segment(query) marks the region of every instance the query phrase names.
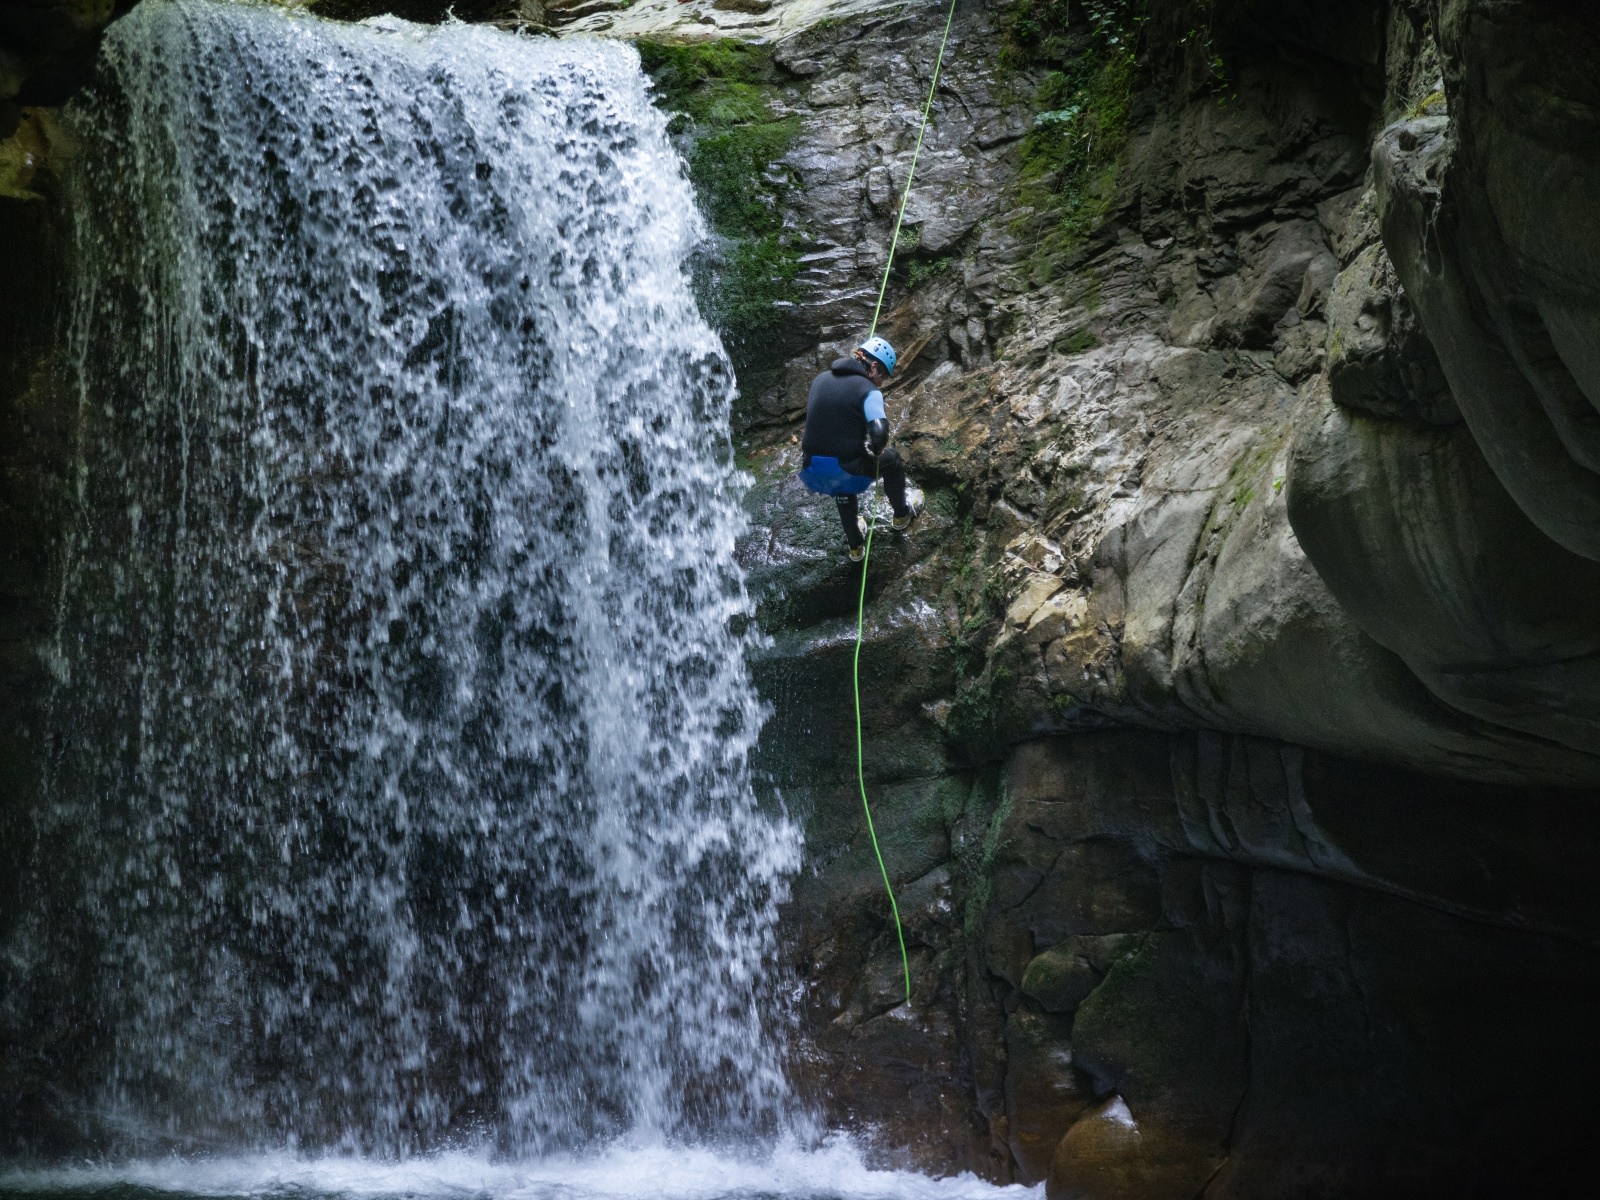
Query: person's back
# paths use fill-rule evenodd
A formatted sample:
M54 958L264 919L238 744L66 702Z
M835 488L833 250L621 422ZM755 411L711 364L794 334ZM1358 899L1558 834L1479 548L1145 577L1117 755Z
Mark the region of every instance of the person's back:
M808 398L805 429L802 442L802 453L806 456L822 455L834 458L843 463L860 458L867 448L869 421L884 417L882 397L863 364L853 358L836 359L830 369L814 379ZM877 403L868 405L875 393Z
M881 387L889 380L897 358L891 345L881 337L871 337L849 357L840 358L814 380L808 395L806 423L802 441L801 481L813 491L835 496L852 562L862 559L866 528L859 515L857 496L880 479L894 513L892 527L903 532L921 511L920 492L909 496L904 466L897 452L887 447L888 426Z

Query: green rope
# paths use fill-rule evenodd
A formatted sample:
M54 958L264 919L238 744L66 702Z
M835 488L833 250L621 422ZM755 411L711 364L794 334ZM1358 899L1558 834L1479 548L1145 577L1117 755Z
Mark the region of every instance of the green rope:
M864 604L871 543L876 521L876 510L872 509L862 561L856 641L852 669L855 707L855 725L857 749L858 783L869 835L890 903L902 960L906 1002L911 1002L911 987L908 957L897 903L875 831L864 779L864 755L861 710L861 692L859 678L859 666L863 640Z
M957 0L951 0L943 35L922 117L917 140L891 238L891 243L869 333L869 338L875 333L887 286L913 178L929 119L956 6Z
M859 666L863 640L865 595L870 551L876 524L876 508L869 511L869 521L862 561L856 641L852 670L855 707L855 726L857 749L858 783L870 839L890 903L902 960L906 1003L911 1001L911 983L907 951L897 903L876 834L864 779L864 748L862 730ZM889 278L912 182L929 119L956 6L957 0L951 0L936 62L906 183L897 214L888 255L868 337L875 333ZM877 490L878 481L875 476L873 492Z

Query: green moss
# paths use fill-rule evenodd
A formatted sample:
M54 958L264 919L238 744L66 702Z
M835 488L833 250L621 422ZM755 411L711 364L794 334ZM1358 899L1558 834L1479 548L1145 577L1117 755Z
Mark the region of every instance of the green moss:
M1005 11L1003 20L1004 38L1002 46L1002 62L1014 66L1061 58L1068 52L1071 14L1077 0L1015 0Z
M1006 582L997 564L987 574L981 592L981 597L985 614L998 615L1004 612L1008 605L1009 600Z
M1442 114L1446 106L1446 95L1442 89L1436 89L1419 98L1408 107L1405 115L1407 119L1415 119L1436 114Z
M958 484L956 489L940 489L929 493L927 500L930 511L941 517L948 519L957 519L961 510L961 497L957 489L965 486ZM947 439L940 446L942 453L951 454L959 453L959 445L952 439Z
M1150 1002L1150 997L1141 985L1149 982L1159 948L1155 937L1147 932L1130 937L1113 958L1103 979L1084 1002L1079 1015L1086 1017L1085 1028L1124 1028L1139 1017Z
M797 119L734 123L696 137L688 155L689 176L708 218L716 232L728 237L761 237L780 232L783 223L779 207L783 186L768 178L769 167L788 151L799 128Z
M1018 201L1034 210L1024 231L1037 238L1036 258L1051 262L1077 246L1098 226L1112 200L1117 162L1128 136L1128 111L1134 75L1134 57L1125 51L1108 53L1085 51L1068 69L1049 73L1034 100L1040 110L1033 127L1022 141Z
M1046 705L1047 711L1053 716L1062 717L1079 707L1080 701L1073 693L1061 692L1050 696Z
M1017 698L1014 674L1009 667L1000 666L986 677L958 683L947 724L947 731L953 744L964 748L974 761L980 761L1003 751L1011 733L1024 721L1025 713Z
M1004 844L1002 832L1011 814L1012 800L999 776L992 771L975 781L967 808L969 813L980 816L989 803L993 804L981 839L972 838L957 860L966 884L966 902L962 926L962 940L969 945L980 940L987 921L987 912L992 893L993 864Z
M1344 357L1344 341L1342 329L1335 328L1328 346L1328 360L1330 365L1337 364Z
M1058 275L1061 260L1100 224L1113 196L1117 165L1128 137L1130 108L1137 69L1136 46L1144 18L1135 15L1130 0L1015 0L1006 17L1003 58L1012 63L1052 67L1034 94L1035 124L1022 141L1016 201L1030 213L1020 218L1015 232L1029 236L1036 248L1030 267L1037 283Z
M772 351L773 338L781 338L789 306L798 299L798 235L784 225L784 196L793 181L778 165L798 135L799 119L777 117L770 100L779 78L771 48L721 38L692 44L638 42L642 64L652 78L658 103L675 116L690 180L719 245L716 251L701 260L694 273L695 290L703 312L722 334L745 394L755 394L774 381L784 354Z
M1101 343L1095 334L1087 328L1081 328L1071 332L1056 340L1050 348L1056 353L1066 355L1080 354L1099 347Z
M1133 981L1147 974L1153 962L1155 951L1155 940L1150 933L1139 933L1129 937L1127 941L1119 946L1115 956L1108 965L1108 976L1115 973L1121 981Z
M1225 486L1230 500L1235 510L1242 510L1255 496L1255 485L1262 472L1276 456L1281 443L1276 440L1252 447L1236 461L1230 469Z
M663 107L674 112L684 112L697 121L705 121L721 99L739 85L771 84L778 77L770 48L727 38L717 38L691 43L674 43L643 40L636 43L643 68L652 80Z
M927 280L943 273L947 270L953 260L949 256L928 262L912 261L908 271L908 280L910 288L915 288Z

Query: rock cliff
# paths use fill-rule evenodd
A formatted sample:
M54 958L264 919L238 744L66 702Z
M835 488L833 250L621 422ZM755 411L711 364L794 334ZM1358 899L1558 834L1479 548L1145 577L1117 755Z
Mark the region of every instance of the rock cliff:
M765 739L771 787L808 820L810 861L793 905L794 969L810 983L799 1073L834 1120L874 1129L886 1154L1023 1181L1049 1179L1052 1196L1493 1194L1562 1177L1582 1139L1570 1121L1594 1057L1578 999L1595 995L1597 931L1583 882L1597 850L1590 811L1600 771L1589 676L1599 628L1583 440L1599 392L1586 372L1596 205L1587 182L1596 108L1583 72L1554 47L1590 44L1595 20L1555 5L1364 4L1332 12L1303 4L1215 4L1146 15L1114 4L960 10L881 327L904 355L890 410L931 512L910 537L875 542L862 666L869 783L912 948L914 1003L899 1004L898 953L855 797L849 666L858 575L842 563L831 508L795 485L797 423L810 375L865 332L939 34L933 9L861 9L797 29L766 15L633 9L580 21L667 40L727 32L770 39L762 102L792 138L764 167L772 224L794 256L782 320L741 368L753 529L743 549L773 642L759 667L774 714ZM680 72L665 80L692 165L708 129ZM711 287L737 265L741 230L727 227Z
M607 0L498 7L481 15L639 40L716 235L696 275L741 370L740 444L753 527L741 547L770 640L756 669L772 714L761 747L766 787L807 823L809 856L788 914L790 967L806 987L794 1076L832 1122L872 1130L884 1158L1026 1182L1047 1180L1052 1197L1499 1195L1557 1184L1582 1156L1586 1091L1598 1057L1587 1014L1600 990L1600 922L1590 882L1600 845L1600 517L1600 250L1598 17L1557 0L1366 0L1336 7L1286 0L961 4L879 329L902 350L890 416L930 510L908 537L874 539L861 670L868 784L912 951L913 1003L900 1003L899 953L859 812L849 678L859 574L844 563L832 508L795 484L798 424L810 376L866 333L939 39L944 7L841 0ZM27 763L45 736L26 700L42 669L30 649L47 620L51 545L69 460L45 350L54 258L46 175L0 209L29 264L5 295L7 468L7 649L0 694L22 737L0 760ZM1 168L50 136L49 113L7 103Z

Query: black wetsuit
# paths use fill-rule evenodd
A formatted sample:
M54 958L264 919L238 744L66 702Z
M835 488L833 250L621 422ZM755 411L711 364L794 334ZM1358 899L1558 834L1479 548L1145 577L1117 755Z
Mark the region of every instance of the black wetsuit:
M880 478L895 514L904 517L909 511L906 501L906 479L903 461L895 449L888 447L874 457L869 446L869 416L865 406L878 390L864 366L855 358L836 359L830 370L816 377L808 395L806 425L802 441L802 469L810 465L812 455L835 457L848 474ZM853 548L865 541L857 525L859 509L856 495L835 496L848 545Z

